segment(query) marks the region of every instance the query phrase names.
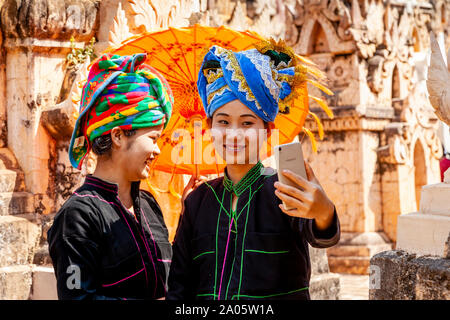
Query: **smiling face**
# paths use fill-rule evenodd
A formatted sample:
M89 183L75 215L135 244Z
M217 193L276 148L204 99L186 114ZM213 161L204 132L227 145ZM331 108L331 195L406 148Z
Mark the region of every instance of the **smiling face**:
M136 130L136 134L132 136L128 137L123 136L124 140L124 143L120 145L116 151L125 175L129 181L136 181L144 179L148 177L151 163L156 156L161 153L157 144L157 140L161 135L163 129L163 125L159 125L161 126L140 129Z
M222 158L229 164L255 164L259 159L259 150L262 144L264 135L262 134L266 128L265 122L246 106L238 100L234 100L217 109L213 115L210 123L215 149Z

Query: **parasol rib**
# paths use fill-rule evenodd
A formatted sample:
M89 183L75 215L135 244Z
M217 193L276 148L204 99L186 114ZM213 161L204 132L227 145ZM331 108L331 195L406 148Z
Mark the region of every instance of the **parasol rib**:
M170 77L176 80L180 80L179 79L168 73L159 69L160 68L155 67L155 69L161 73L166 77ZM163 64L165 65L167 63L158 57L159 56L154 55L150 55L152 58L157 60ZM136 48L145 52L147 53L149 52L145 49L139 46L133 44L129 46ZM170 70L172 71L176 74L181 77L185 76L175 70ZM179 85L184 85L184 83L177 81L172 81L181 84ZM173 58L172 59L173 61Z
M193 82L192 74L189 66L187 62L185 53L181 46L181 42L179 48L182 53L182 56L188 71L188 74L190 77L191 82ZM179 43L178 39L174 32L173 33L173 28L169 28L170 31L174 37L177 43Z
M161 43L161 42L153 37L151 38L160 45L172 60L177 66L184 75L186 77L185 80L190 81L191 81L189 77L180 66L177 61L177 60L174 59L170 53Z

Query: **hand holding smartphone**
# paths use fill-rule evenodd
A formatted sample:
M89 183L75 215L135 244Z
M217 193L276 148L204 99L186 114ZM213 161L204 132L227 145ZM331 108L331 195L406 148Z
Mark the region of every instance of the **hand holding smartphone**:
M294 182L283 175L282 171L286 169L291 171L296 174L301 176L307 180L306 168L305 170L304 159L301 145L300 141L291 143L275 146L274 150L274 154L276 162L277 168L278 179L281 183L298 188L298 186ZM288 206L283 202L284 209L287 210L293 209L292 207Z

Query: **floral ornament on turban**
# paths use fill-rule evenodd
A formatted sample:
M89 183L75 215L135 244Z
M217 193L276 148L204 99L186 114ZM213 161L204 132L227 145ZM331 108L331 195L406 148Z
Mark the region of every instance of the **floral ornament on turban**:
M205 56L200 69L197 86L207 117L211 117L216 110L228 102L238 99L262 119L266 122L273 122L278 113L290 113L287 104L295 95L295 85L306 80L307 69L297 63L297 58L292 50L281 42L276 43L272 40L263 42L254 49L236 52L214 45Z
M80 114L76 122L69 148L69 157L72 164L75 168L81 169L82 162L91 149L93 140L100 136L109 134L114 127L119 127L125 130L145 128L162 125L166 126L172 113L173 97L168 82L153 67L143 64L147 54L136 54L129 56L124 56L104 54L92 65L87 81L83 88L80 106Z

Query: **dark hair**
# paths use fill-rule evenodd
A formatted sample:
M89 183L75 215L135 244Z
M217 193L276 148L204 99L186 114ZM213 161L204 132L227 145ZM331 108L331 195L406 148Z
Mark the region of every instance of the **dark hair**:
M92 145L92 150L95 154L100 156L102 155L106 155L110 156L111 155L112 143L111 133L110 133L106 135L103 135L94 139ZM128 137L132 136L136 134L136 129L131 129L133 130L123 130L124 135Z
M203 66L202 70L211 69L220 69L221 67L220 62L216 60L208 60L207 62L206 60Z

